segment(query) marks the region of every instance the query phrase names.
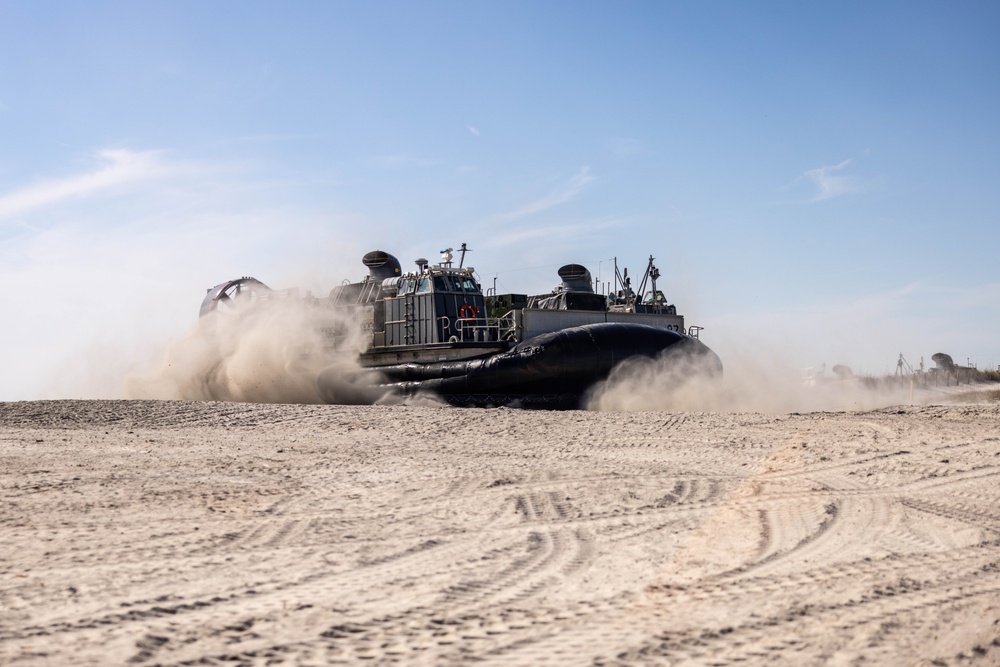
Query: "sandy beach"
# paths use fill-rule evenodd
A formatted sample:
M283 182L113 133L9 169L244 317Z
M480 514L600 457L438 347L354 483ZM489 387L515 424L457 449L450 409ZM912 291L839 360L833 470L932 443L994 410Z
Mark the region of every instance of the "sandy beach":
M0 481L4 505L0 527L0 663L7 665L201 665L454 664L541 665L1000 665L1000 406L901 406L870 411L803 414L466 410L426 406L319 406L135 400L0 403Z

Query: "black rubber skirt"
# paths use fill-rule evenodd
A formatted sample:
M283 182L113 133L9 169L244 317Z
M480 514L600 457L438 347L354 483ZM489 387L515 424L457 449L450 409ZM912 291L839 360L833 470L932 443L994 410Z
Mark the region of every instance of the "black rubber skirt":
M608 377L614 367L627 359L646 357L674 363L685 372L711 375L722 374L722 365L717 355L698 340L673 331L640 324L616 323L599 323L565 329L540 335L522 342L508 351L482 359L458 362L438 362L426 364L404 364L377 368L378 379L374 381L380 390L406 397L428 392L456 405L502 405L517 403L525 406L575 408L589 388ZM328 369L319 375L319 388L329 402L338 402L334 387L341 383L337 369Z

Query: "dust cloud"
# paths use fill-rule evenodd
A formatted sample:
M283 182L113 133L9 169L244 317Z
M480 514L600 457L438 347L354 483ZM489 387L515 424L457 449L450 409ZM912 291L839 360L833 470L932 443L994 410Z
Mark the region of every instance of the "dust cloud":
M864 410L914 402L913 387L906 381L872 382L844 373L815 373L808 377L800 369L790 368L777 351L768 351L766 347L756 347L752 352L730 353L723 357L724 372L722 377L701 372L696 360L667 355L652 360L630 360L616 366L609 378L595 387L586 400L587 409L601 411L655 411L746 412L779 413Z
M156 370L144 375L131 375L125 382L125 397L136 399L214 400L244 402L289 403L375 403L382 398L377 386L378 377L360 367L357 355L362 348L360 332L356 323L339 319L323 304L306 300L283 300L274 302L250 304L212 313L200 319L186 335L168 345ZM316 384L319 373L331 369L325 376L336 379L321 391Z

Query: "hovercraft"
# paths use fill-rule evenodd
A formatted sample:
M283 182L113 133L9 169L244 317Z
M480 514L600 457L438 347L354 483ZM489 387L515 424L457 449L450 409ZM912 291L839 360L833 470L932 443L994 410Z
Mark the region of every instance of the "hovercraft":
M561 281L548 295L484 294L473 268L464 266L467 245L462 244L456 267L452 248L443 251L438 265L418 258L416 271L404 272L396 257L377 249L361 258L370 273L359 282L334 287L325 301L314 300L330 316L326 339L334 346L348 335L342 323L349 322L353 331L361 331L365 339L357 361L367 376L360 381L377 393L407 396L429 393L457 406L578 407L589 390L609 377L613 369L626 360L664 359L691 374L721 375L722 361L699 339L700 327L685 327L684 319L655 287L659 274L651 256L638 291L633 291L627 270L619 274L616 261L614 289L607 295L595 292L590 271L580 264L567 264L557 271ZM201 306L201 316L227 309L235 300L267 301L298 296L294 289L275 293L254 278L240 278L210 288ZM321 370L316 378L320 394L328 403L342 403L343 369L342 364Z

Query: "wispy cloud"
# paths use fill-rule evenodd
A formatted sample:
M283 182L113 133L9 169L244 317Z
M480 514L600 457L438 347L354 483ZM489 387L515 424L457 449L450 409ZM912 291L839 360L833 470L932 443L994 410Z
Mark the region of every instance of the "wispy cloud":
M62 179L43 181L0 196L0 219L11 217L39 209L70 198L85 197L129 183L153 177L162 172L161 151L142 151L138 152L121 149L99 151L96 155L102 165L91 171Z
M862 188L857 178L853 174L848 173L854 162L854 158L848 158L837 164L822 166L804 171L789 183L778 188L779 191L792 193L800 202L805 201L811 203L823 201L854 192L859 192Z
M469 132L475 136L480 136L480 131L475 127L467 124L467 128Z
M554 224L517 228L504 228L503 233L493 237L486 237L484 244L489 247L502 247L517 246L549 238L564 238L571 237L578 240L593 232L602 232L608 229L621 227L626 221L618 216L598 219L558 223Z
M808 170L800 177L809 181L814 184L818 191L811 201L821 201L859 190L854 176L844 173L845 170L853 161L849 158L836 165L830 165Z
M572 200L594 180L589 174L589 167L584 166L572 177L558 188L549 194L539 199L533 201L513 211L495 216L493 221L508 221L525 217L542 212Z

